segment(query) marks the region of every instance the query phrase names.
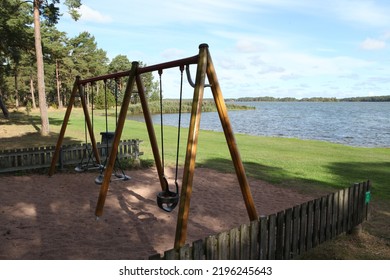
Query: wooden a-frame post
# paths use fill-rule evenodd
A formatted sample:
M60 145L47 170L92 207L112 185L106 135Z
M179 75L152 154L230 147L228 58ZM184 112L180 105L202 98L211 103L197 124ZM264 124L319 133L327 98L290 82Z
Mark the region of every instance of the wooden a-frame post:
M61 149L65 133L69 120L71 112L75 102L76 95L78 93L80 97L85 119L91 142L94 156L96 160L96 162L100 163L100 156L98 151L96 142L95 137L93 131L92 123L89 114L88 109L84 95L83 87L80 83L80 78L81 77L77 76L74 83L72 91L64 118L61 128L59 136L54 153L52 159L51 166L50 166L48 175L51 176L54 174L57 162L59 158L59 154Z
M118 116L116 129L112 144L111 151L110 151L108 160L105 167L103 181L101 185L99 196L95 212L96 217L100 217L103 213L103 209L109 186L117 155L118 147L124 126L127 114L128 108L130 102L132 89L135 83L135 80L138 67L138 62L133 62L132 65L129 76L129 80L124 95L120 112Z
M199 46L199 57L195 85L192 107L189 131L183 176L178 217L177 222L175 241L174 248L178 249L185 245L190 205L190 200L192 192L192 186L195 167L195 162L198 140L198 135L200 124L200 120L205 81L206 73L210 84L214 99L232 159L250 220L256 220L258 217L242 162L237 146L229 118L227 114L227 110L208 48L208 44L203 44Z

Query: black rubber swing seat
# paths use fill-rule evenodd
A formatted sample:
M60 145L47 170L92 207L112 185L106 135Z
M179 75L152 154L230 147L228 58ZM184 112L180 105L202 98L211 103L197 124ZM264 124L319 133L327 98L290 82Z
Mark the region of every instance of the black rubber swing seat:
M75 167L75 171L79 173L86 172L84 171L99 169L103 169L103 166L99 164L91 165L87 165L87 164L85 165L79 165Z
M117 178L113 179L110 179L110 181L116 181L120 180L122 181L126 181L131 179L131 177L124 174L112 174ZM102 184L104 179L104 175L102 173L95 178L95 184L100 185Z
M86 171L86 169L82 166L79 165L75 167L75 171L79 173Z
M179 201L179 194L168 190L167 191L163 191L158 193L157 196L157 204L159 208L167 212L170 212L174 210L174 209L177 205Z

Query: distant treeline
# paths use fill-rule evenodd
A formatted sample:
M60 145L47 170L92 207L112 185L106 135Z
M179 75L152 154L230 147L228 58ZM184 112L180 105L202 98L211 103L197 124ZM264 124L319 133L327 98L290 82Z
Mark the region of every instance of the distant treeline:
M267 96L263 97L246 97L234 99L231 99L231 101L244 102L252 102L256 101L271 102L390 102L390 95L385 96L376 96L364 97L338 98L333 97L329 98L323 97L318 97L306 98L298 99L293 97L289 97L279 98Z
M179 100L169 99L165 99L163 102L163 113L179 113ZM202 112L213 112L217 111L216 106L214 100L210 99L204 99L202 105ZM229 102L226 102L227 109L230 111L233 110L252 110L256 108L252 106L240 105ZM148 103L149 110L151 114L159 114L161 110L160 109L160 101L153 101ZM129 114L137 115L138 114L142 114L142 107L140 103L136 104L131 104L128 109ZM182 100L182 113L190 113L192 108L192 100Z

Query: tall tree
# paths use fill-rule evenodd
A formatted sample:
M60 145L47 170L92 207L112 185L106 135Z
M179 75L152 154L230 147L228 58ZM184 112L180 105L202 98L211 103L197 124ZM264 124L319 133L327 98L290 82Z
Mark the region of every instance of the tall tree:
M62 72L60 76L61 67L66 65L66 58L69 54L68 39L65 32L60 32L55 26L51 26L43 25L41 29L42 33L42 42L44 54L45 69L50 71L44 76L52 81L56 81L55 86L53 83L51 88L56 92L56 97L53 93L53 100L57 100L58 107L61 108L62 107L61 84L62 84L61 80Z
M132 64L127 57L128 56L122 55L117 55L116 57L112 59L112 60L108 66L108 72L111 73L116 73L129 70L132 66ZM117 98L117 99L120 105L121 104L123 99L123 92L127 85L127 79L121 79L117 80L118 90L119 90ZM132 101L134 98L134 93L132 93Z
M108 59L104 50L98 48L94 36L87 32L82 32L77 36L73 38L69 39L70 54L74 66L72 72L73 77L78 75L84 78L88 77L101 75L107 72ZM104 99L103 95L99 94L99 86L95 94L95 106L102 108L104 105ZM112 95L108 95L109 100L108 101L109 105L113 105L114 99Z
M158 92L158 82L154 80L153 73L149 72L142 75L141 78L145 87L146 94L150 100L158 100L159 95ZM124 55L118 55L113 58L108 67L108 72L111 73L126 71L131 70L132 64L128 58ZM134 104L138 103L139 99L138 92L132 92L131 102ZM121 89L126 87L126 79L121 79L120 84ZM139 63L140 67L144 67L146 66L141 60Z
M146 89L146 93L149 100L154 101L159 100L159 90L158 92L159 83L158 81L154 81L154 77L151 71L147 73L143 74L141 78ZM144 67L147 65L140 61L139 63L140 67Z
M18 105L18 70L23 51L27 51L33 48L32 45L31 35L29 26L32 22L31 12L29 12L27 5L23 5L17 0L0 0L0 82L0 95L6 99L7 95L11 100L15 100L15 105ZM13 79L15 87L15 96L12 96L10 88L6 86L6 80L5 76L7 76L12 72L14 76ZM3 101L0 105L4 108L1 109L6 112L5 104Z
M50 132L49 125L45 88L44 75L44 67L42 47L41 34L40 19L41 15L45 17L49 24L53 24L57 23L60 15L59 12L59 8L55 5L59 3L59 0L33 0L34 31L35 45L37 65L37 81L38 87L39 105L41 117L41 135L46 135ZM79 13L78 15L77 10L81 5L81 0L65 0L65 5L67 5L69 9L71 15L76 21L79 17Z
M70 49L71 57L74 63L75 68L78 71L73 76L79 75L82 77L89 77L104 74L107 70L108 59L104 50L98 48L94 37L88 32L82 32L77 36L73 38L69 39L69 45Z
M40 9L42 2L39 0L34 0L33 6L34 24L34 32L37 70L38 97L40 110L41 122L41 132L40 130L42 136L48 135L50 131L49 126L49 122L48 118L46 98L44 76L44 71L43 56L41 39L40 14Z

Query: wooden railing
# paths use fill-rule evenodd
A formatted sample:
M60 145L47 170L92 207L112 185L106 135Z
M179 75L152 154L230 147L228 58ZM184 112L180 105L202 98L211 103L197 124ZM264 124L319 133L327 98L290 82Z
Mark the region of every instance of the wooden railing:
M27 170L50 167L52 158L56 146L48 146L50 147L29 148L0 151L0 173ZM91 152L91 145L81 144L79 145L67 145L62 146L57 166L61 168L68 165L77 165L83 158L87 161L89 156L89 152ZM139 156L144 153L139 151L139 144L141 141L137 139L131 140L124 140L119 143L118 150L118 159L128 159L139 160ZM107 154L107 147L105 143L97 143L97 148L103 160Z
M148 259L224 260L229 259L240 259L249 260L262 259L266 260L281 259L293 259L322 243L332 239L345 232L350 232L357 226L367 219L371 185L369 180L339 191L268 216L264 216L248 224L244 224L237 228L193 242L191 246L187 245L177 250L167 250L162 256L158 254L152 256Z

